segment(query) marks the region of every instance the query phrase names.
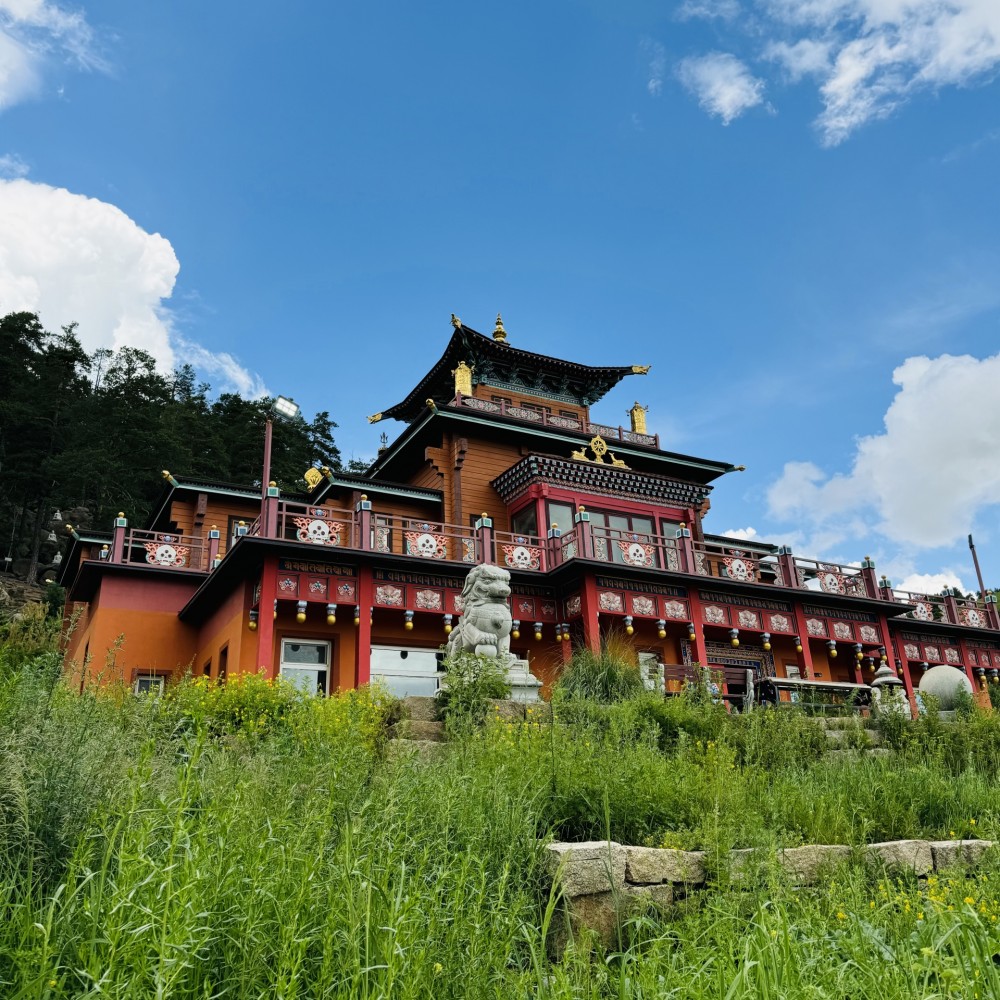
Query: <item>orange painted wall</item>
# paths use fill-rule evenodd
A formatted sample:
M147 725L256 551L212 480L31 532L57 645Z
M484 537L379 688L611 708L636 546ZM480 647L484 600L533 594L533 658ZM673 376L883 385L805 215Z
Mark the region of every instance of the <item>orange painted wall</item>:
M89 643L90 664L86 672L88 681L131 680L136 671L180 674L193 663L197 648L195 630L179 621L176 615L190 597L200 579L181 576L145 579L138 585L134 579L108 574L101 583L100 600L92 603L89 625L75 642L77 661L85 644Z
M248 610L250 601L251 583L245 582L236 586L231 594L219 606L216 611L201 627L198 632L195 672L201 673L206 662L211 661L211 675L214 679L219 674L220 654L223 647L228 646L227 676L242 672L244 656L256 657L256 635L250 631Z

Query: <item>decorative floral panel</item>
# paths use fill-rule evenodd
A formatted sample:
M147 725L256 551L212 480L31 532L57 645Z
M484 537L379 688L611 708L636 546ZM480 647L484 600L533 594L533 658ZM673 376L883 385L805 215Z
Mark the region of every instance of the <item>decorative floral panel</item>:
M679 555L673 544L668 542L664 546L665 568L669 570L680 571L680 564Z
M582 611L582 599L580 595L576 595L569 598L566 603L566 614L571 617L580 615Z
M842 574L838 572L836 567L820 564L817 578L822 590L827 593L840 594L844 594L846 590L845 578Z
M941 661L941 656L940 651L938 647L933 645L928 645L924 646L926 659L930 661Z
M654 599L646 596L634 596L632 599L632 608L634 615L653 616L656 614L656 604Z
M651 567L655 565L655 545L644 543L637 541L618 540L616 543L620 551L623 560L627 565L641 567Z
M850 625L843 622L837 622L833 624L833 636L838 639L848 640L853 639L853 633Z
M308 593L312 596L320 598L325 598L328 591L328 582L324 579L312 579L308 585Z
M422 531L404 531L406 553L428 559L447 559L447 536L427 530Z
M315 508L310 511L308 516L291 518L297 529L296 536L298 540L312 544L330 546L341 546L344 523L340 521L329 520L325 511L321 508Z
M791 632L791 622L786 616L779 614L771 614L768 619L770 630L778 632Z
M509 568L527 570L539 570L541 562L541 548L534 546L522 544L505 544L501 546L504 556L504 564Z
M959 619L962 624L969 626L982 628L987 627L987 623L986 616L984 612L974 608L963 608L959 610Z
M806 622L806 629L809 635L814 636L825 636L827 633L826 625L824 621L814 618L809 618Z
M465 538L461 540L462 562L476 564L476 540L471 538Z
M756 573L755 562L751 559L741 556L724 557L724 564L726 575L732 579L743 582L756 582Z
M672 619L685 619L689 616L686 605L679 601L673 600L669 600L664 602L664 617Z
M853 596L864 597L868 596L863 576L857 573L856 575L845 577L845 591L847 595Z
M391 535L391 529L387 526L376 526L373 533L375 550L379 552L391 552L391 547L390 543Z
M705 621L718 624L727 622L728 619L726 610L724 608L712 605L708 605L703 608L703 616Z
M933 612L932 605L928 602L919 602L914 602L914 609L912 613L912 617L918 620L927 621L933 620Z
M464 601L461 595L456 594L451 597L452 604L455 612L461 614L464 610Z
M597 560L606 562L609 561L609 555L606 537L596 536L593 539L593 545L595 557Z
M188 565L190 547L175 544L172 536L164 535L160 541L143 543L146 551L146 562L152 565L164 567L182 567Z
M440 611L443 607L443 600L442 595L439 591L431 590L419 590L414 596L414 604L417 609L424 610Z
M525 618L533 617L535 613L535 604L533 600L525 598L521 598L517 600L517 612L520 617Z
M947 663L959 665L961 661L960 655L958 650L952 647L947 647L945 650L945 659Z
M542 617L553 617L556 612L556 607L554 603L546 602L541 605L541 613Z
M904 653L908 661L915 661L920 659L919 649L917 645L910 643L904 644Z
M549 415L547 423L550 425L570 429L577 430L581 428L581 422L575 419L556 415L556 416Z
M760 624L757 612L746 610L741 610L738 614L738 622L740 627L750 629L758 629Z
M704 553L700 552L695 552L695 572L700 575L709 576L710 572L708 564Z
M297 593L298 587L298 577L283 577L278 579L277 584L277 589L279 593L286 594L293 594Z
M375 595L375 599L377 604L385 606L403 606L403 592L400 588L388 585L383 585L376 588Z
M599 606L600 610L608 612L623 612L624 608L622 595L616 592L608 591L602 591L599 595Z
M859 629L860 641L871 644L877 643L881 640L878 630L874 627L870 625L861 625Z

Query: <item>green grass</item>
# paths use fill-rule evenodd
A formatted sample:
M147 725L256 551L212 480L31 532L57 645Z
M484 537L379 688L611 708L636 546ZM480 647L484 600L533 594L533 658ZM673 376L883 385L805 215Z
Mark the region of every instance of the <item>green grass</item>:
M370 691L322 701L252 678L221 689L190 680L161 699L135 699L119 689L76 695L55 680L52 654L8 657L0 648L0 992L3 998L415 997L692 998L1000 997L1000 871L953 872L927 884L847 864L815 890L794 890L767 864L756 883L732 890L720 862L730 846L778 846L811 841L856 843L898 836L998 835L997 721L979 715L950 730L932 719L892 730L893 752L886 757L839 760L824 756L815 722L795 714L730 717L709 704L632 698L608 707L570 698L554 715L544 705L521 726L494 721L426 761L385 743L393 705ZM584 939L554 960L547 935L559 919L542 872L540 839L556 836L578 839L609 835L622 841L705 848L720 881L681 903L669 917L640 913L624 929L619 947L607 956Z

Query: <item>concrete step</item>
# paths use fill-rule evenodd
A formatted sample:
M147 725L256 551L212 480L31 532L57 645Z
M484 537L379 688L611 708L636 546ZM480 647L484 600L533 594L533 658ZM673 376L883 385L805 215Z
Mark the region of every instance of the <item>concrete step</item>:
M411 696L403 699L402 708L403 718L418 721L435 722L437 713L437 699L433 697L423 697Z
M393 727L393 738L403 740L443 742L445 738L444 724L440 722L410 719L404 719Z
M857 730L842 729L826 729L825 734L828 743L832 746L842 746L851 740L856 738ZM877 730L871 729L865 729L861 731L872 746L879 746L881 743L881 735Z

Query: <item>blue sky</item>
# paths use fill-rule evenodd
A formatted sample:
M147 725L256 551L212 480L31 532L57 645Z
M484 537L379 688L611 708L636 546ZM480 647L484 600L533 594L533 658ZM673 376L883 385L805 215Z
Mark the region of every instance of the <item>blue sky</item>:
M169 363L193 360L216 387L289 393L308 411L330 410L346 455L372 456L386 424L369 426L364 417L397 401L439 354L450 333L450 312L486 333L501 310L513 345L593 363L653 365L650 376L628 380L595 409L595 418L618 424L638 397L667 448L747 465L718 485L708 527L790 541L797 552L851 562L872 554L880 570L918 590L975 584L964 536L974 530L988 583L1000 583L1000 202L1000 5L991 0L638 0L634 2L282 4L90 2L78 7L48 0L0 0L0 310L36 308L49 328L77 320L86 346L135 344Z

